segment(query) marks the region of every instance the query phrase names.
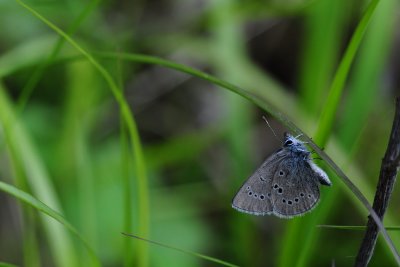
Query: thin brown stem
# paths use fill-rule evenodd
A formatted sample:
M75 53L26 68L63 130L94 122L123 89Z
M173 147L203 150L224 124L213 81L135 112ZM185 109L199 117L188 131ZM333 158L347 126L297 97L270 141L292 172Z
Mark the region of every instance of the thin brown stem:
M380 219L383 219L386 210L388 206L390 197L395 183L397 174L400 166L400 97L396 97L396 110L388 146L384 157L382 160L379 179L374 200L373 207ZM378 234L378 229L373 219L369 216L366 232L355 261L355 266L358 267L366 266L372 257Z

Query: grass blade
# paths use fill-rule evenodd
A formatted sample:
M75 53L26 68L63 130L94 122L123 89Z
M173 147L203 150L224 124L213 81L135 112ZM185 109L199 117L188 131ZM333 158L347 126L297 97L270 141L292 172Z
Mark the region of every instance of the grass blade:
M0 262L0 267L17 267L17 265L9 264L11 263Z
M237 82L243 82L246 78L246 74L242 72L245 64L245 45L241 30L241 21L236 14L238 7L234 1L213 1L211 7L210 12L211 36L210 54L213 55L212 64L217 75L225 79ZM230 155L229 159L227 163L232 181L230 184L233 190L241 186L243 177L246 177L251 170L252 166L248 156L252 153L250 145L252 139L250 129L252 114L252 108L251 104L240 97L227 91L222 91L218 94L225 100L220 107L225 113L230 114L223 122L227 130L224 139L226 142ZM241 251L252 250L258 249L252 237L255 236L256 229L252 225L250 221L243 217L232 213L228 220L231 222L229 243L236 243L234 250L235 257L231 260L250 266L255 265L255 259L251 253L237 253Z
M379 82L383 74L386 70L386 64L389 60L389 54L391 50L390 44L394 38L394 32L396 25L396 12L399 1L393 0L388 0L380 3L376 10L376 14L365 36L365 40L360 48L360 51L352 71L352 76L349 80L349 88L345 103L342 107L344 116L341 120L338 135L344 147L349 147L357 137L359 131L363 128L367 121L371 111L376 105L377 96L379 96L379 91L382 89ZM386 146L386 140L382 140L382 146Z
M64 38L59 38L48 57L43 61L42 61L29 78L25 86L22 90L20 96L18 100L18 108L21 112L23 110L37 84L40 80L47 66L55 59L57 55L60 51L64 43ZM82 11L72 24L69 30L67 31L69 35L72 35L78 28L81 23L98 4L100 0L91 0L87 5Z
M225 266L233 267L237 267L239 266L225 261L208 256L198 253L186 250L169 245L154 241L150 240L131 234L126 233L122 233L123 235L147 242L156 245L169 249L171 249L186 254L196 257Z
M352 226L334 225L318 225L318 227L323 228L335 229L342 230L357 230L364 231L366 228L366 226ZM388 231L398 231L400 230L400 226L388 226L390 227L386 227L384 228Z
M101 265L98 259L93 250L83 237L62 215L48 206L38 200L31 195L15 187L1 181L0 182L0 190L9 194L21 201L25 203L54 219L63 225L75 235L79 239L80 239L89 252L96 267Z
M329 91L329 94L320 118L317 131L315 135L315 142L322 146L325 145L331 132L334 120L339 103L349 71L362 40L364 34L378 4L380 0L372 0L369 4L351 39L349 44L337 70Z
M61 125L58 134L57 144L54 145L54 157L57 158L57 171L53 174L57 176L62 173L67 176L71 177L71 181L74 181L76 187L72 191L76 196L76 200L78 204L76 207L79 224L77 224L80 230L86 237L89 242L97 249L98 233L99 222L96 218L97 209L96 202L96 185L97 181L94 173L93 162L93 158L90 152L90 130L97 117L95 112L96 106L100 92L99 90L87 90L87 88L98 88L99 81L98 76L92 65L85 61L75 62L66 66L67 81L65 84L66 91L63 104L64 108L63 115L59 120ZM80 261L80 265L87 265L85 261Z
M348 15L351 11L350 7L350 2L345 0L332 1L328 0L321 0L313 4L306 12L304 38L303 43L304 49L302 53L301 65L299 69L299 86L301 107L311 115L319 114L321 110L322 101L326 96L326 90L331 80L340 49L340 45L343 40L343 30L348 19Z

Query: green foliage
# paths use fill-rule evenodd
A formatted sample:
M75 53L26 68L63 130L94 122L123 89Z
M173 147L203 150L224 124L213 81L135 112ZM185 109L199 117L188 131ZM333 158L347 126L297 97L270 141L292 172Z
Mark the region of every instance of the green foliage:
M0 4L0 29L4 34L0 46L4 52L0 57L0 100L1 146L0 191L28 205L5 201L8 210L18 211L22 238L2 252L11 236L5 236L0 243L0 261L35 266L47 265L66 266L204 266L204 260L226 266L325 266L333 259L340 265L349 265L348 256L356 254L361 238L360 231L364 223L371 208L365 199L372 200L382 151L385 147L391 116L391 102L380 89L392 42L397 2L372 0L364 8L343 0L246 2L218 1L208 3L199 9L196 4L171 1L158 13L158 4L141 1L106 3L95 0L85 3L75 0L62 3L26 3L18 0ZM274 147L261 117L264 111L295 133L305 133L304 138L324 160L322 164L333 180L333 188L322 188L320 204L311 214L288 221L268 216L261 218L238 213L230 208L231 198L240 185ZM391 266L398 255L385 231L373 260ZM390 208L385 218L386 230L398 230L400 215ZM1 224L15 231L9 216L1 216ZM297 59L290 53L297 45L302 51ZM391 234L394 246L400 247L400 238ZM132 233L139 241L123 236L121 232ZM283 131L271 118L271 123L278 133ZM289 92L298 87L299 96ZM11 256L22 250L23 257ZM227 90L211 90L212 85ZM384 113L381 120L372 119ZM18 26L19 32L9 31ZM322 152L316 145L327 148Z

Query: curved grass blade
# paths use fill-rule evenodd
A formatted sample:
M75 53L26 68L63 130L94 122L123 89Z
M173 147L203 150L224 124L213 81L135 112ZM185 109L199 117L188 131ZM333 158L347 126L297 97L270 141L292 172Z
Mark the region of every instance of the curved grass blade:
M140 139L135 121L128 105L122 93L108 71L85 50L67 34L29 6L20 0L16 0L16 2L26 9L36 17L56 32L62 37L86 58L97 70L104 78L120 107L122 116L125 121L128 131L134 156L135 170L136 177L138 181L138 195L139 209L138 213L139 223L138 230L143 236L147 236L149 232L149 201L148 184L146 170ZM139 266L148 266L148 249L146 245L142 245L138 248L139 262Z
M0 190L9 194L32 207L54 219L63 225L69 230L77 237L81 240L84 245L89 252L92 258L93 262L96 267L101 265L94 251L80 233L58 212L52 209L31 195L15 187L1 181L0 182Z
M334 225L318 225L318 227L323 228L333 229L344 230L358 230L362 231L366 230L366 226L352 226ZM400 226L388 226L384 228L388 231L400 231Z
M26 84L22 90L19 98L17 102L18 108L20 111L23 110L37 84L40 80L47 66L54 60L61 49L64 43L64 38L59 38L48 57L40 63L33 73L29 78ZM98 4L101 0L91 0L81 12L72 24L67 32L71 36L78 28L82 22L89 14Z
M181 252L182 253L190 255L196 257L225 266L233 267L237 267L239 266L225 261L208 256L198 253L190 251L175 247L155 241L150 240L131 234L126 233L122 233L123 235L147 242L153 244L166 248Z
M342 181L354 194L369 212L381 231L384 238L396 260L400 264L400 257L394 245L386 231L381 221L366 198L362 193L347 176L327 154L318 147L310 137L309 137L288 118L269 104L268 100L264 98L218 78L187 66L159 58L145 55L122 53L96 53L102 56L111 58L118 57L122 59L145 63L154 64L174 69L197 77L213 83L221 87L229 90L245 98L269 113L283 124L295 134L302 134L302 136L309 145L331 168Z
M315 137L316 143L323 146L327 141L333 125L333 123L345 83L355 56L368 25L380 0L372 0L369 4L366 10L353 35L334 77L325 106L323 110L318 124L318 128Z

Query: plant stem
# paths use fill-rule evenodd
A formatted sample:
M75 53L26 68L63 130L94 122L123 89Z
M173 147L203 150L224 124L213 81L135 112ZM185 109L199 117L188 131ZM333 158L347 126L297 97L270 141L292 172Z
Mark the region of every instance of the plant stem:
M385 155L382 162L379 179L373 205L373 207L379 217L383 219L384 214L388 206L390 197L395 183L397 174L400 166L400 97L396 97L396 110L389 142ZM360 267L361 266L366 266L371 259L378 235L378 229L373 219L369 216L366 232L357 256L356 261L354 266Z

